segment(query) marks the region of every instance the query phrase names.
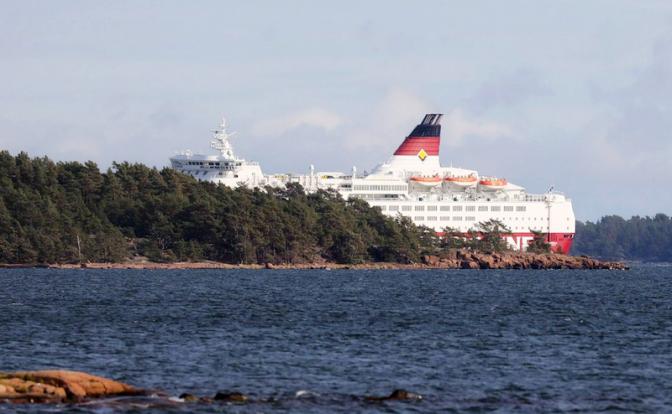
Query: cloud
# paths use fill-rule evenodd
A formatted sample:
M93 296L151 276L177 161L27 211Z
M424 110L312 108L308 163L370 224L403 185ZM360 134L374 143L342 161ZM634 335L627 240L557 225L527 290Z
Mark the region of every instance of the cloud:
M450 146L461 146L466 138L471 137L481 139L494 139L513 136L512 129L507 125L491 121L469 117L460 109L456 109L446 113L442 121L442 130L443 142L445 142Z
M252 134L261 136L268 135L276 136L284 134L294 129L305 126L318 128L327 131L332 131L343 123L342 118L337 114L333 112L319 108L309 108L285 115L258 121L251 129Z
M358 124L345 133L345 148L351 150L397 147L402 140L421 119L424 114L432 111L433 105L419 97L407 91L400 89L392 89L375 105L370 113L358 120Z
M627 85L611 90L602 90L595 94L595 100L606 108L606 113L599 122L605 126L601 135L594 139L594 147L610 155L605 159L610 161L612 167L640 168L653 174L663 174L670 177L669 160L672 156L672 141L670 133L672 129L672 106L669 99L672 94L672 33L658 39L652 49L648 63L641 68Z
M346 150L375 149L378 154L382 151L386 150L391 153L421 120L425 113L439 113L444 111L437 110L438 106L431 103L410 92L400 89L393 89L385 95L381 101L375 106L371 114L359 120L365 124L345 132L345 146ZM512 136L512 129L507 125L467 115L463 109L455 109L446 113L441 121L442 127L442 142L452 147L461 146L466 138L484 139L489 140Z
M424 114L442 112L441 107L414 93L401 88L392 88L377 101L357 113L337 113L317 108L307 109L259 121L250 127L250 139L241 144L242 153L252 154L255 147L264 146L264 152L272 155L266 160L264 154L255 154L263 160L266 168L284 170L300 165L309 160L322 168L332 168L341 169L345 166L356 165L365 170L388 158L403 140L422 119ZM462 146L465 140L486 142L513 136L512 128L504 124L472 115L462 108L448 111L442 121L442 133L444 145L452 147ZM288 154L280 163L275 158L274 148ZM291 154L301 154L293 160Z
M494 108L501 107L509 108L513 106L518 105L532 98L550 94L550 87L543 81L538 73L529 69L520 69L513 72L488 80L481 85L467 101L467 107L475 113L481 113Z

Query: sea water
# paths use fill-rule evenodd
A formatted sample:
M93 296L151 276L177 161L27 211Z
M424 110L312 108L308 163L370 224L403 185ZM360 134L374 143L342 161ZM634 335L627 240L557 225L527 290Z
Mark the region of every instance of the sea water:
M613 410L631 412L672 411L672 266L635 266L631 271L604 271L316 270L60 270L38 269L0 270L0 370L74 369L119 380L141 387L160 389L175 397L184 392L210 397L218 391L241 391L257 402L241 405L177 403L158 407L148 403L48 407L50 412L165 412L351 412L355 411L416 412L589 412ZM420 401L369 402L363 396L385 396L395 389L404 389L423 395ZM0 404L0 412L42 412L46 407Z

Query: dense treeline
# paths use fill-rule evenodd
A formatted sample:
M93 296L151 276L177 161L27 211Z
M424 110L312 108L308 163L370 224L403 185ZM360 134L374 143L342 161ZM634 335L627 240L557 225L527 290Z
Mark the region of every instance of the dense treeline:
M361 200L344 202L336 193L324 192L306 194L300 186L267 190L232 189L198 181L169 169L158 170L137 164L120 163L102 174L94 163L63 162L55 163L46 158L29 158L24 152L14 157L4 150L0 155L0 263L44 263L96 261L118 262L134 256L145 256L154 261L197 260L207 259L235 263L296 263L321 260L349 263L368 261L417 261L421 255L438 244L436 237L429 229L415 226L407 219L390 219Z
M324 260L345 263L372 261L417 262L423 254L435 254L443 249L464 248L489 252L506 250L508 246L500 238L511 231L497 221L479 223L479 228L465 238L448 228L442 241L429 228L416 226L407 218L390 219L362 200L344 201L337 194L323 191L307 195L299 185L292 185L285 189L269 188L264 190L236 189L201 182L167 168L159 171L139 164L121 163L102 173L94 163L63 162L55 163L46 158L30 158L24 153L14 156L0 150L0 263L38 263L117 262L143 255L154 261L214 260L232 263L298 263ZM672 261L672 219L660 213L652 218L607 216L596 222L577 223L577 233L572 253L615 259L630 259L652 261ZM540 233L530 247L539 252L547 251L548 247Z
M648 261L672 261L672 219L664 214L658 214L653 217L643 217L635 216L627 220L619 216L606 216L595 222L576 222L576 236L572 250L572 254L582 254L611 259L622 259Z

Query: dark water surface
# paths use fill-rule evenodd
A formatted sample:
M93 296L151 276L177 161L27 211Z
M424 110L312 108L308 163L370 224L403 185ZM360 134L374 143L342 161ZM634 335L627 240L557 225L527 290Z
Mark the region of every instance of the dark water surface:
M126 411L223 412L341 412L364 411L407 412L595 412L602 411L649 412L672 411L672 266L641 266L628 271L266 271L0 270L0 370L59 368L80 370L179 395L183 392L212 396L217 390L238 390L257 398L275 401L240 406L184 404L143 410L138 407L70 406L51 407L49 411L100 412ZM365 403L360 396L388 394L397 387L423 394L422 402ZM0 413L18 411L39 412L46 407L0 405Z

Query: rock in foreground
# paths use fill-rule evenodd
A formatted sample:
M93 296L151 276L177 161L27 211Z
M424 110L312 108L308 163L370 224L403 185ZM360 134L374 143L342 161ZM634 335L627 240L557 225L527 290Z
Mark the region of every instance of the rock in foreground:
M175 398L159 391L149 391L119 382L81 372L62 370L47 370L43 371L30 371L0 372L0 412L4 403L33 404L71 404L84 403L89 409L94 408L109 411L131 407L135 409L141 407L159 410L170 410L180 404L214 404L227 405L271 403L277 402L278 398L263 398L253 399L238 391L219 391L213 398L184 393ZM424 398L419 394L401 389L396 389L391 394L383 396L348 396L348 400L359 400L366 403L374 402L379 403L400 401L404 402L419 401ZM299 398L302 392L298 392L295 398Z
M401 389L395 389L390 395L386 396L369 396L365 397L365 401L376 401L380 402L385 401L412 401L421 400L422 396L416 393L408 391Z
M44 371L32 371L0 372L0 401L5 400L28 403L33 402L77 402L93 398L116 396L143 395L146 391L123 383L77 371L55 370L46 370Z

